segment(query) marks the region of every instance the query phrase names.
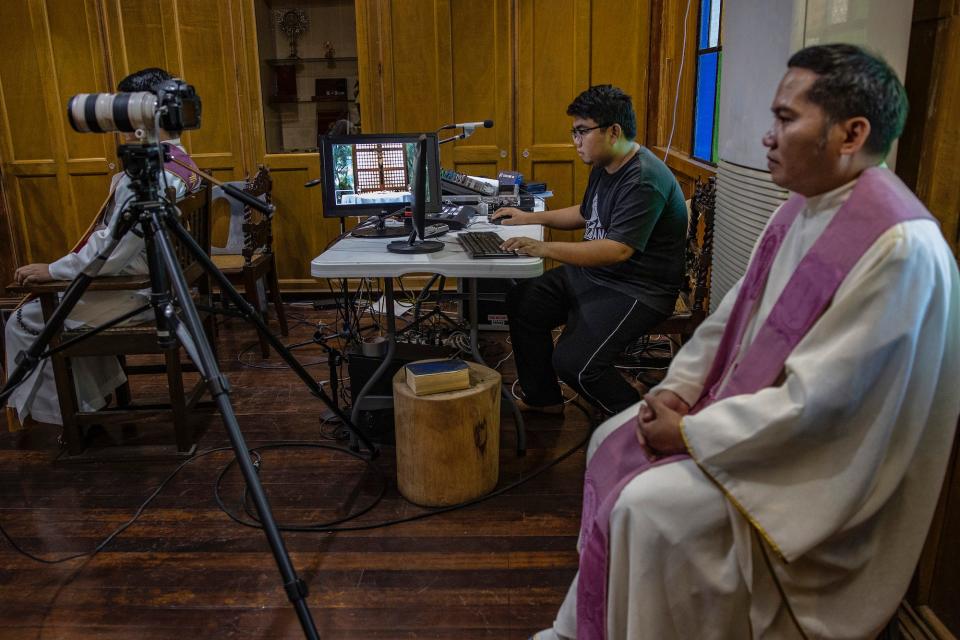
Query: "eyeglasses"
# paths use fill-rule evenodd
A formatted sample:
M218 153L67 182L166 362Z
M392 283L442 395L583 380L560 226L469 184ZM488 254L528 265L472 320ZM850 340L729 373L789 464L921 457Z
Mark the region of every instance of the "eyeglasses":
M580 141L585 135L591 131L598 129L608 128L611 125L599 125L592 127L576 127L571 129L570 132L574 140Z

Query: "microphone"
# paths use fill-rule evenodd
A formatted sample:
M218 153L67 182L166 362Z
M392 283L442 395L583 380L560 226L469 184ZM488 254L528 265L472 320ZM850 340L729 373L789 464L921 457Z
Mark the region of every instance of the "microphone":
M438 131L460 128L470 130L478 128L491 128L495 125L493 120L487 119L488 120L480 121L459 123L442 126Z

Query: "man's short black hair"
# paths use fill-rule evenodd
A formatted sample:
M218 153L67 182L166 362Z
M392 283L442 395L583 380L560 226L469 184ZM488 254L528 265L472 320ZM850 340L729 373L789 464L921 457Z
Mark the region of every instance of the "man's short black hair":
M631 97L618 88L607 84L593 86L579 94L567 108L566 115L594 120L598 125L605 127L615 124L620 125L624 135L630 141L636 137L637 129L636 114L633 107Z
M847 44L831 44L807 47L795 53L788 61L788 67L807 69L819 75L806 95L807 100L821 107L831 122L838 122L857 116L864 117L870 122L871 131L864 147L870 153L885 156L893 143L902 133L908 110L908 103L905 88L889 65L878 56L871 54L856 46Z
M173 76L163 69L155 67L151 67L137 71L127 76L120 81L118 85L118 91L123 92L140 92L147 91L155 94L157 85L164 81L172 79Z

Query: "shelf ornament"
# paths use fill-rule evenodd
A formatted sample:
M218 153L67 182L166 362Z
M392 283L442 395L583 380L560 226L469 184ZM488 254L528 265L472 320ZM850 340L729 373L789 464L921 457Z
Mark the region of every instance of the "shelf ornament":
M309 28L310 22L306 13L301 8L283 9L274 12L278 29L282 33L289 39L290 51L289 59L300 59L297 50L297 41Z

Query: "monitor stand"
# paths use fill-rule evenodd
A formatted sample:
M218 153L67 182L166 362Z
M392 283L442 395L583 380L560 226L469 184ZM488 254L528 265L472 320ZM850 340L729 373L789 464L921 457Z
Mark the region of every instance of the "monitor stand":
M419 254L432 253L440 251L445 247L443 241L425 240L418 240L411 242L407 240L399 241L390 242L387 246L389 252L404 254Z
M371 227L366 226L352 231L351 235L355 237L364 238L396 238L405 237L410 234L410 230L403 226L393 226L387 227L384 220L392 214L385 211L377 215L377 223Z

